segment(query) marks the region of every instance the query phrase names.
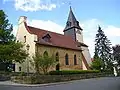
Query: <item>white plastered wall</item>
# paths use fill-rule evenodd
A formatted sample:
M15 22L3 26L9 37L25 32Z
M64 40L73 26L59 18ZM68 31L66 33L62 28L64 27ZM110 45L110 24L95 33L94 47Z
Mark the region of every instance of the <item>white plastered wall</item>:
M83 61L82 62L82 68L83 70L87 70L87 69Z
M81 34L77 33L76 34L76 37L77 41L83 43L83 34L81 30L79 30ZM76 31L77 32L78 29L75 29Z
M32 34L29 33L26 28L24 22L26 22L26 17L25 16L21 16L19 19L18 24L18 28L16 38L17 41L21 42L25 45L24 48L26 51L27 49L26 48L27 44L30 46L28 51L27 51L29 54L29 58L26 59L24 63L21 64L17 63L15 65L15 71L18 72L19 72L19 67L21 67L21 71L23 72L27 72L27 68L29 64L29 71L32 72L34 71L34 68L29 61L30 60L32 60L32 57L35 53L35 42L34 42L36 37L38 37L36 35ZM26 36L26 42L23 41L25 41L24 36Z
M88 47L81 46L81 47L83 51L82 52L88 64L89 65L90 65L92 61L91 60L90 52L89 51Z
M87 62L90 66L91 60L91 58L90 53L88 47L81 46L81 47L83 51L82 51L84 56L87 61ZM84 43L83 40L83 33L80 29L81 34L77 33L76 34L76 38L78 42ZM76 33L77 31L79 29L76 29Z

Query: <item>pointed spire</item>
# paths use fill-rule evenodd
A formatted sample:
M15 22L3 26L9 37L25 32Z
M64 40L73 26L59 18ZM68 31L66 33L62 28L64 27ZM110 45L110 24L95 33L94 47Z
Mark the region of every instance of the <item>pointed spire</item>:
M73 22L77 21L73 13L71 6L70 5L70 10L68 18L67 22L68 21Z
M71 5L70 7L70 11L72 11Z
M80 29L81 30L82 30L80 26L79 27L79 23L76 19L73 13L72 8L70 5L70 10L68 18L65 29L64 30L64 31L69 29L70 28L75 27Z

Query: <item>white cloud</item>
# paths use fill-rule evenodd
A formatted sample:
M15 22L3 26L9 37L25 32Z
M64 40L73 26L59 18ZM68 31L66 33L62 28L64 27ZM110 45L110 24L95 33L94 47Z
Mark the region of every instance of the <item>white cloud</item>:
M44 10L53 10L51 9L56 8L56 4L54 4L50 1L52 0L15 0L15 7L17 10L20 9L26 11L31 11Z
M55 32L63 34L63 27L52 21L48 20L47 21L41 20L28 20L28 25L32 26L43 29Z
M110 25L105 29L105 33L109 35L110 36L115 37L116 36L120 36L120 28Z
M4 0L3 3L10 1L13 1L14 3L14 7L15 5L16 10L31 11L45 10L49 10L49 11L57 7L57 5L56 4L51 1L53 0Z

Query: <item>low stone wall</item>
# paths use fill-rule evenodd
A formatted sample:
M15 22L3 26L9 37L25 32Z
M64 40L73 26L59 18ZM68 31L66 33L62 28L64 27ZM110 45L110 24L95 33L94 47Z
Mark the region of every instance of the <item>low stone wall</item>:
M11 79L9 75L3 76L5 75L0 75L0 81L7 81Z
M60 82L74 80L86 79L90 78L103 77L109 76L113 76L111 73L111 75L99 73L100 74L96 73L94 74L84 74L70 75L46 75L32 76L15 76L11 77L11 79L13 82L25 84L38 84L47 83Z

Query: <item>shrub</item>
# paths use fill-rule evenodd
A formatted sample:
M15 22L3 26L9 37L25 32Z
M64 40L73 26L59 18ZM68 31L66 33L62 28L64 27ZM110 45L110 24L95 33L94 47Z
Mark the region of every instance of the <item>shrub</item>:
M63 70L61 71L50 71L49 74L52 75L65 75L78 74L82 74L95 73L99 73L101 71L97 70Z
M36 73L40 74L41 72L39 71L42 71L43 74L47 74L50 68L54 66L54 64L55 66L57 62L56 61L54 57L54 55L50 56L46 53L48 52L44 53L44 55L42 56L38 54L35 56L33 56L33 60L34 60L33 64L35 67Z

